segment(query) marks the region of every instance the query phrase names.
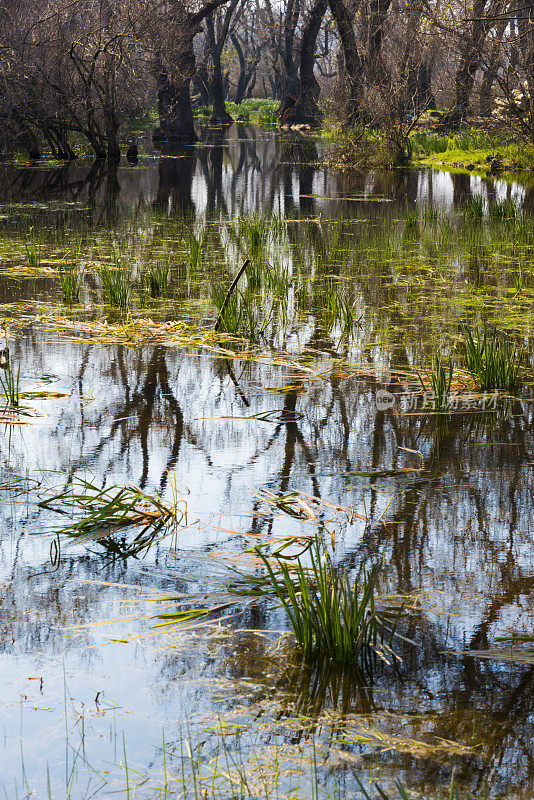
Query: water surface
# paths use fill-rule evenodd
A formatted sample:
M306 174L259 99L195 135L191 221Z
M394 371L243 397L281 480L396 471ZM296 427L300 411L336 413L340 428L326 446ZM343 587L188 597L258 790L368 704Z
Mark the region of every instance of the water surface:
M533 794L533 666L464 654L495 648L495 637L532 632L534 573L532 550L532 288L531 189L442 172L340 174L320 163L324 145L247 128L231 128L228 139L213 133L198 149L170 154L148 153L136 168L98 164L1 166L2 303L10 323L9 344L24 389L48 387L67 396L32 400L27 425L4 425L1 442L0 511L1 628L0 785L6 797L107 797L148 780L134 796L153 797L163 772L163 740L168 772L179 771L184 737L192 736L207 759L215 746L210 730L220 720L243 726L231 731L243 753L265 753L275 740L288 749L334 740L322 763L321 782L380 779L386 786L396 778L430 793L455 774L468 789L527 798ZM357 572L363 564L383 562L381 589L422 597L422 608L405 619L403 631L417 646L401 645L399 664L377 666L372 683L300 667L288 641L277 651L277 631L288 628L282 611L263 601L246 603L219 626L180 636L154 633L152 620L131 619L155 612L147 598L176 592L221 590L245 550L261 539L300 533L304 524L274 510L256 495L263 487L279 494L300 491L353 510L354 515L334 514L317 527L340 565ZM105 314L113 323L118 315L100 307L96 265L116 252L137 280L147 265L167 256L173 267L171 298L161 302L135 299L133 316L213 324L213 283L227 284L251 243L231 235L251 213L275 220L261 251L274 273L289 277L283 292L255 291L257 337L249 346L228 343L226 357L201 349L140 343L134 348L75 335L35 318L42 312L90 320ZM59 559L52 543L59 518L36 504L47 486L63 487L72 475L90 475L97 485L130 484L171 497L170 475L177 480L187 507L188 527L154 545L140 558L111 558L99 544L62 541ZM465 312L495 320L521 340L529 377L515 400L499 399L495 411L462 408L444 415L407 407L415 385L402 375L427 363L436 346L454 347ZM385 752L360 741L335 741L338 719L362 714L389 737L452 741L468 749L416 754L393 747ZM54 271L78 241L88 268L81 312L64 310ZM203 236L203 260L195 269L187 265L187 235ZM27 273L25 245L35 235L43 262L33 277ZM326 296L341 298L352 313L349 332L337 305L325 308ZM489 212L507 202L517 208L517 219L500 221ZM376 407L380 389L393 395L391 408ZM293 723L298 715L310 718L305 731ZM476 218L476 197L484 198L482 217ZM17 327L13 315L29 319Z

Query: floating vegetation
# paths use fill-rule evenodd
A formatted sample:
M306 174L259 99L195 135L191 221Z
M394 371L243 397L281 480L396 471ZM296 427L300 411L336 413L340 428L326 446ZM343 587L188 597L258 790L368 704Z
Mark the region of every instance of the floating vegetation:
M171 796L185 800L342 800L411 800L416 795L403 780L396 778L377 780L375 770L358 763L350 744L369 749L378 756L389 751L439 761L451 756L473 757L474 750L454 742L438 740L434 743L412 740L407 737L382 735L380 731L362 726L356 738L344 740L343 732L336 731L332 741L327 747L317 732L317 723L305 717L301 720L286 717L285 709L280 709L280 716L269 720L269 728L275 733L258 747L245 745L242 741L249 729L239 721L233 722L233 715L209 721L210 725L199 727L194 736L189 728L185 737L181 731L168 742L164 730L162 746L163 770L129 768L125 745L120 755L125 784L105 780L105 789L109 792L134 797L148 787L151 797L164 799ZM456 781L454 767L450 783L444 787L425 795L426 800L482 800L482 795L462 792ZM320 716L318 723L329 728L334 722L330 716ZM266 725L256 720L258 729L267 737ZM404 719L397 718L398 725L403 725Z
M526 664L534 664L534 635L528 634L513 634L505 636L495 636L495 642L505 643L509 646L501 649L471 650L465 650L462 654L485 659L509 662L516 662Z
M276 512L285 514L301 522L322 522L334 520L351 524L355 518L365 519L354 512L352 506L345 507L306 493L294 491L283 494L278 494L268 489L263 489L253 493L254 497L268 505L270 514Z
M371 651L388 663L395 656L390 646L396 633L396 620L376 603L376 586L379 570L376 566L368 572L364 571L361 580L351 581L346 572L335 567L327 550L316 537L309 550L310 567L305 567L300 560L290 565L279 557L274 559L274 566L261 550L256 551L266 567L270 587L287 613L296 640L307 658L326 658L338 663L358 663L365 666L369 658Z
M73 263L58 274L58 280L63 296L64 303L74 303L79 301L81 288L84 280L85 271L79 267L76 263Z
M510 647L506 649L468 650L462 651L459 655L467 655L479 658L507 662L513 662L534 665L534 648L527 648L521 649Z
M97 541L111 554L123 556L138 555L152 544L158 535L165 535L175 529L181 524L187 525L187 503L183 500L179 500L175 491L174 503L168 504L158 495L148 495L136 486L114 486L102 488L76 476L67 490L41 500L40 506L70 517L70 521L53 532L83 541ZM117 541L116 535L128 529L140 529L129 544L124 538Z
M520 360L520 352L504 335L496 330L489 334L486 323L482 328L472 329L468 321L463 327L464 337L462 348L467 368L471 374L477 381L481 389L486 391L501 390L511 393L516 389Z

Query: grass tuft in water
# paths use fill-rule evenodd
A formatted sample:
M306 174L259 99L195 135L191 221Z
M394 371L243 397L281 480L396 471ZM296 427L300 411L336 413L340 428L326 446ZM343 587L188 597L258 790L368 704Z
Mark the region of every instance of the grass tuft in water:
M513 392L516 388L520 363L520 354L517 348L501 333L495 330L490 334L485 323L482 328L472 328L468 322L463 326L464 340L461 345L467 368L478 383L481 389L488 391L498 390Z
M337 324L341 330L343 336L351 336L354 332L355 325L359 324L359 320L356 320L354 310L355 302L351 303L348 298L342 296L335 291L327 290L325 293L324 303L327 326L331 331Z
M6 400L6 405L13 407L18 407L20 404L20 393L19 389L20 381L20 364L18 367L16 376L9 363L4 370L4 376L0 375L0 381Z
M196 269L200 265L203 243L203 234L201 233L197 239L192 232L189 235L189 253L188 257L189 261L189 265L192 270Z
M445 365L439 352L434 355L432 366L432 371L429 377L430 385L432 389L432 407L437 410L443 410L448 408L449 404L453 373L453 362L449 355L448 364ZM427 387L419 373L419 378L423 391L427 392Z
M510 199L505 199L496 202L489 206L489 217L492 222L503 223L515 223L520 218L521 214L516 204Z
M119 260L115 258L115 264L113 268L103 267L100 272L100 276L105 297L108 304L123 309L129 308L131 302L132 290L132 285L128 273L121 268Z
M364 572L360 584L356 581L352 582L346 572L338 570L332 563L330 555L319 539L315 539L309 548L310 568L305 567L299 559L295 565L288 566L287 561L275 558L275 569L270 560L257 548L258 554L266 567L269 584L288 615L296 640L307 657L325 657L337 663L364 662L372 650L387 662L392 653L390 645L395 632L395 621L379 609L376 602L376 587L379 571L379 567L373 567L368 573Z
M170 273L170 267L168 261L164 261L149 268L149 269L145 276L145 281L151 297L153 298L166 297L168 293Z
M484 217L484 209L485 205L482 196L476 196L468 199L462 206L462 214L467 221L477 224L481 223Z
M264 216L258 215L253 215L249 217L241 219L239 230L241 235L246 239L248 252L251 258L258 257L266 245L269 234L269 221Z
M235 291L229 296L227 296L227 288L222 284L213 284L212 289L212 298L219 314L218 320L220 320L219 327L226 332L231 334L239 332L241 325L243 314L243 310L241 306L239 292Z
M39 267L41 262L39 251L36 242L34 228L31 226L29 233L24 242L28 265L30 268L35 269Z
M58 281L63 294L63 302L70 303L78 302L85 272L75 264L71 264L70 266L66 267L64 271L58 274Z

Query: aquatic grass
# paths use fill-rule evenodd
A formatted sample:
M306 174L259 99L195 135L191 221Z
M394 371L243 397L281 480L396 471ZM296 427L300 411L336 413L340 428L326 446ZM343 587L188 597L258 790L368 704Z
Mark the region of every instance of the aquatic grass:
M439 352L434 355L432 363L432 370L429 376L430 385L432 389L431 404L435 410L444 410L448 408L450 401L450 396L453 374L453 364L452 359L449 355L448 364L445 365ZM423 391L427 393L427 387L420 373L417 374L419 378Z
M200 265L204 240L204 236L202 232L199 235L197 239L192 231L191 233L190 231L188 239L188 259L190 268L194 270Z
M360 583L356 580L352 582L346 572L334 567L330 555L317 537L309 548L310 567L305 567L300 559L295 563L290 565L279 557L273 559L275 567L260 548L255 548L266 569L269 586L280 601L287 614L297 642L307 658L323 657L338 663L366 663L371 650L387 662L393 654L390 645L395 632L396 621L380 610L376 601L376 587L379 571L379 567L374 567L368 572L364 571Z
M437 224L441 213L437 208L430 206L424 206L421 216L422 220L425 225L433 226Z
M29 235L25 237L24 242L28 265L31 269L35 269L39 268L41 261L39 248L36 243L34 227L32 226L29 231Z
M404 217L404 234L410 236L417 235L419 227L419 220L418 215L416 209L409 209L406 213Z
M166 533L187 519L187 506L185 502L176 500L172 504L166 503L158 494L150 495L135 486L124 486L114 485L107 488L101 488L87 480L76 476L68 488L39 502L39 506L70 517L70 521L66 524L54 529L53 533L63 535L80 540L100 542L110 554L125 556L138 554L152 543L158 534ZM124 532L128 529L140 529L131 543L127 543L124 539L118 541L112 538L115 534Z
M481 223L484 217L485 204L482 196L478 195L470 198L463 203L461 207L461 212L465 220L469 222L477 225Z
M3 369L4 375L0 375L0 384L3 390L6 401L6 405L15 408L20 405L20 364L18 365L17 374L14 373L8 361L7 365Z
M270 220L261 214L254 214L249 216L240 218L237 229L238 238L242 246L244 240L244 248L251 260L258 259L263 252L267 243L270 233Z
M103 267L99 273L105 298L108 304L121 309L126 309L130 307L133 289L129 274L122 268L118 259L115 259L115 263L113 267Z
M521 213L516 204L510 198L498 201L497 201L489 206L488 212L490 221L496 223L515 223L520 218Z
M216 330L222 329L228 333L236 333L239 329L241 325L242 315L241 305L239 301L239 293L234 291L229 297L226 288L223 284L217 283L212 284L212 299L218 311L218 316L216 326Z
M353 335L355 326L359 324L360 320L356 320L354 309L355 303L333 290L326 289L324 296L324 303L325 315L327 327L331 330L337 325L341 330L342 337Z
M512 393L516 388L521 357L518 349L501 333L495 329L490 334L486 322L482 327L472 328L468 320L463 326L464 339L460 346L468 370L478 383L481 389L487 391L500 390Z
M145 275L145 283L152 298L166 297L168 293L170 273L170 263L166 260L150 267Z
M79 267L75 262L65 268L63 271L58 274L58 282L63 294L63 301L68 304L78 302L82 285L84 279L85 271Z
M288 268L281 268L275 269L266 269L266 282L268 290L275 296L284 299L286 299L292 283L292 277Z

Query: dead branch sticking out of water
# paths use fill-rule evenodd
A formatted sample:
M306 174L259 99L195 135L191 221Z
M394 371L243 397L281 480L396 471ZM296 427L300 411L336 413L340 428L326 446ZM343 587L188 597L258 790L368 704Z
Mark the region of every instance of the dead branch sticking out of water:
M231 284L226 295L219 311L217 319L215 323L214 330L217 332L223 319L225 310L232 294L236 287L239 280L241 276L245 271L247 267L250 263L250 259L246 259Z

